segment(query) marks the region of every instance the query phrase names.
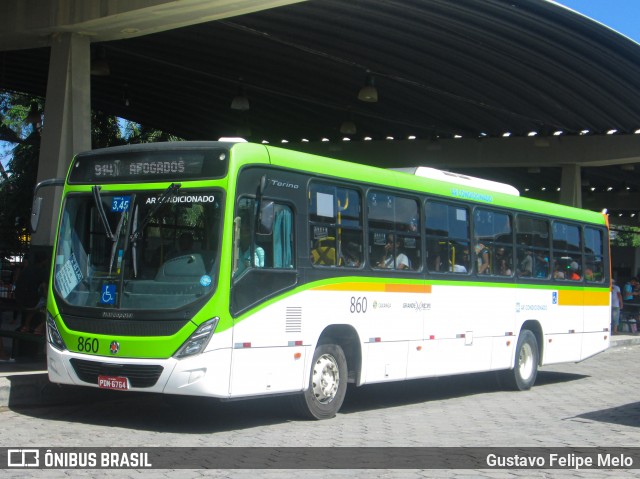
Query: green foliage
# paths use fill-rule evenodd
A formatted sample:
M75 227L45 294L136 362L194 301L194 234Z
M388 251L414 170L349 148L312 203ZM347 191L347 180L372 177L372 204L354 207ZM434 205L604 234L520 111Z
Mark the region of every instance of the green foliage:
M36 131L13 149L13 155L7 166L8 177L0 186L0 204L2 208L0 215L0 250L6 256L20 254L26 250L29 238L28 222L30 217L33 190L35 186L40 147L40 134Z
M640 227L619 225L619 226L611 226L611 246L623 246L640 247Z
M43 100L29 96L13 93L5 93L0 93L0 123L3 133L0 140L15 143L20 143L34 132L34 126L26 120L33 105L39 112L43 112Z
M0 255L8 256L23 253L27 250L29 242L29 223L34 188L36 184L40 149L40 122L35 120L40 118L41 113L44 109L44 100L37 98L8 92L0 93L0 141L14 145L5 171L0 167ZM125 120L123 129L117 117L107 115L100 111L92 111L91 145L93 149L132 143L143 143L181 140L176 136ZM29 116L33 112L38 114Z
M184 140L182 138L156 129L146 127L137 123L128 121L124 129L125 133L126 143L131 144L178 141Z
M91 130L92 138L92 149L104 148L110 146L122 145L126 143L121 134L117 118L114 116L110 116L100 111L92 111L92 126Z

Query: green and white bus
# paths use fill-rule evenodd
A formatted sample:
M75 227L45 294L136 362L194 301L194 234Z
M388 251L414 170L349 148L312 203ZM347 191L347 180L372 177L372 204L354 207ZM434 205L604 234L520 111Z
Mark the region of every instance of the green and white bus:
M526 198L496 189L480 188L476 180L444 174L444 180L346 162L264 145L233 140L216 142L184 142L115 147L83 153L74 158L65 181L48 180L37 187L64 183L47 305L47 364L51 382L111 389L230 399L289 394L301 413L315 419L333 418L343 403L347 386L496 370L510 387L524 391L534 384L539 365L582 360L608 348L610 337L610 277L607 217L602 214Z

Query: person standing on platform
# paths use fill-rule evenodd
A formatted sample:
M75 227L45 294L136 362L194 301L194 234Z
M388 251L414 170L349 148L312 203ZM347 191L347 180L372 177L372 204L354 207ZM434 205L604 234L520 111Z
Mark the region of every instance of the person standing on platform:
M615 279L612 279L611 294L611 328L612 334L617 334L620 316L620 313L623 308L623 300L620 288L617 285Z

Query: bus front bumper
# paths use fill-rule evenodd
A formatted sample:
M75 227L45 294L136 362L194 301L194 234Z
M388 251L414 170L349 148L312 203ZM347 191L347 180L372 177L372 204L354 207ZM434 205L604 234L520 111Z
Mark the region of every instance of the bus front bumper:
M179 360L174 358L162 359L146 359L116 358L60 351L47 343L47 365L49 380L54 383L108 389L223 398L229 398L229 372L231 368L231 349L218 349Z

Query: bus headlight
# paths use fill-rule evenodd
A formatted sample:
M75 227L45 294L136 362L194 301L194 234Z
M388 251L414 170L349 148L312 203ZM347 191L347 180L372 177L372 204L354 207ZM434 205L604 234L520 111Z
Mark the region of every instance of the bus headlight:
M55 348L61 351L63 351L67 349L65 344L59 332L54 319L52 315L47 311L46 327L48 342Z
M207 346L212 335L216 328L219 321L218 316L201 324L196 330L176 353L174 356L178 359L201 353L203 349Z

